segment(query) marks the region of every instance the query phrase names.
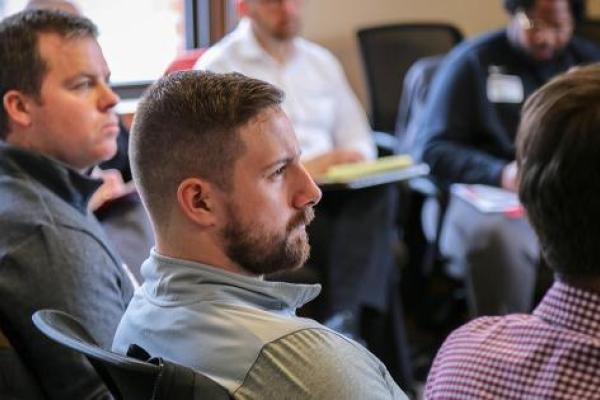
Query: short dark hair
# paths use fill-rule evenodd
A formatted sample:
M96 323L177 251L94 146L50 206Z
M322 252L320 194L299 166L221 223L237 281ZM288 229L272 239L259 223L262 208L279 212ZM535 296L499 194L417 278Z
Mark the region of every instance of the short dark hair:
M80 13L76 4L69 0L29 0L25 6L24 10L47 9L58 10L77 15L81 14Z
M537 0L503 0L503 4L506 11L511 15L515 15L519 11L523 11L527 12L534 6ZM585 16L586 8L585 1L581 0L567 0L569 3L572 17L576 23L582 21Z
M519 196L527 212L528 217L539 237L544 259L553 270L566 277L580 277L600 275L600 247L598 243L600 236L600 63L590 66L577 68L552 80L532 95L525 104L517 138L517 160L519 167Z
M45 33L55 33L66 38L97 37L97 28L90 20L84 17L70 15L59 11L45 10L29 10L12 15L0 21L0 98L3 98L6 93L11 90L17 90L39 99L40 92L43 80L48 69L46 62L41 57L38 46L39 35ZM0 139L5 139L9 131L9 125L8 116L4 107L0 107Z
M181 181L194 175L203 178L225 191L231 190L234 165L237 159L244 154L245 147L238 134L238 129L267 108L279 106L283 100L283 92L271 84L236 73L218 74L205 71L183 71L174 73L162 78L148 89L137 110L130 139L130 156L133 175L147 208L155 223L162 218L174 202L169 202L169 197L173 198Z

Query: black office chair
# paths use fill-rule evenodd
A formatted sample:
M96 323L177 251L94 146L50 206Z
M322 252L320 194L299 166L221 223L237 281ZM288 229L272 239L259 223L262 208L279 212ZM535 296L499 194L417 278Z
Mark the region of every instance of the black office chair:
M144 350L137 346L131 346L129 353L134 357L121 355L100 348L92 337L77 319L64 312L55 310L41 310L33 314L33 322L40 331L50 338L62 345L85 355L101 377L116 400L155 400L170 399L213 400L230 399L229 393L222 387L210 379L188 368L164 360L160 358L150 358Z
M371 100L372 123L375 129L393 133L398 142L396 151L416 154L414 144L419 141L418 122L431 81L445 54L462 40L462 35L455 27L445 24L402 24L364 29L358 32ZM409 263L402 271L401 293L413 331L411 343L415 376L423 378L428 369L439 340L457 320L463 320L460 315L462 309L460 296L455 302L454 296L461 295L456 286L461 284L448 279L444 271L444 260L438 248L443 216L448 200L448 192L439 186L431 179L415 179L410 181L408 190L402 190L400 224L403 228L403 238L409 250ZM435 198L440 206L440 213L433 237L425 237L421 222L422 207L429 198Z
M406 281L411 282L404 289L405 296L416 300L420 304L412 304L412 308L423 308L423 302L429 302L429 305L425 304L425 312L419 314L427 317L428 321L441 327L447 324L448 318L454 314L454 303L447 298L456 295L462 300L462 284L447 275L445 271L446 261L439 249L440 240L445 213L450 197L447 188L437 184L433 177L411 179L409 204L410 208L407 212L406 231L405 239L412 256L412 262L405 273ZM402 145L402 151L415 153L418 158L419 149L422 145L421 126L425 106L430 87L436 72L442 63L445 56L438 55L424 58L416 61L407 72L403 86L403 92L399 107L396 131ZM431 206L437 205L437 216L428 212L426 216L436 218L422 224L423 206L426 202ZM430 293L432 283L438 288L435 294ZM424 298L423 293L430 294ZM448 285L440 285L441 281ZM424 229L425 224L429 229Z
M445 54L463 39L462 33L452 25L440 23L422 23L418 24L397 24L366 28L357 31L363 58L368 86L370 91L372 122L374 129L395 134L397 141L397 151L413 153L413 144L419 140L418 124L430 83ZM418 274L429 275L442 260L438 250L439 234L441 230L441 220L448 201L448 193L429 179L410 180L409 186L412 190L402 192L403 210L401 225L410 229L421 226L421 206L427 198L436 197L441 210L434 238L419 237L408 243L411 262ZM419 288L413 287L416 291L421 292Z
M435 23L418 23L413 24L398 24L379 26L360 29L357 33L370 94L370 107L372 128L376 131L394 133L397 112L405 74L415 61L424 57L446 53L463 39L463 35L457 28L449 24Z
M410 81L422 84L415 91L424 99L423 90L427 91L431 79L442 58L431 57L445 54L463 39L462 33L452 25L440 23L418 23L413 24L396 24L364 28L357 32L363 59L367 81L369 87L372 125L375 131L382 131L396 137L396 151L410 152L412 143L407 144L405 129L418 117L412 103L419 97L403 95L405 79L410 68L419 60L416 73L427 76L427 81L416 79ZM441 205L445 206L447 194L425 179L418 179L410 182L413 192L421 193L415 201L412 194L403 193L406 203L417 203L414 207L406 206L402 225L407 226L420 219L420 204L424 197L438 197ZM428 245L424 250L427 270L438 256L436 239L433 247ZM403 115L403 120L397 121L399 105L401 109L412 110ZM399 136L395 135L397 123L403 131ZM405 104L400 104L401 97ZM410 127L414 132L414 124Z

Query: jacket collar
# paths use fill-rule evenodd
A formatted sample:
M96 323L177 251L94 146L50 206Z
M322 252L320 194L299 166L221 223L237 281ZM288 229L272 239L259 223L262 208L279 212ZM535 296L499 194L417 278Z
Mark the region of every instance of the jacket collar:
M97 189L101 185L100 181L79 173L56 160L38 153L19 148L0 141L0 175L8 175L34 181L43 186L74 207L83 214L87 214L87 206L89 198Z
M250 19L246 18L242 18L239 22L235 30L232 34L238 39L241 45L239 49L241 56L248 60L253 60L262 59L270 56L261 46L253 32Z
M172 258L160 255L152 249L150 256L142 265L141 273L145 281L141 289L155 301L162 304L169 305L192 302L217 300L255 307L287 314L295 314L295 310L313 299L320 293L321 285L296 284L266 281L259 278L245 276L229 272L219 268L195 262Z
M248 61L270 60L274 63L273 57L261 46L252 29L250 18L244 17L239 22L237 27L232 33L236 41L240 44L239 49L239 54ZM295 49L300 39L299 37L295 37L292 41L292 48Z

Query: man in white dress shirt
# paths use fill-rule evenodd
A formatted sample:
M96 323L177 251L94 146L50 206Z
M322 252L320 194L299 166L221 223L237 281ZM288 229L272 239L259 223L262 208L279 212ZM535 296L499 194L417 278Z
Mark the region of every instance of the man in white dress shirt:
M291 119L303 150L303 160L311 173L318 174L326 171L330 166L342 163L375 158L376 152L369 125L364 112L348 84L340 64L329 51L298 36L301 24L300 17L302 0L241 0L238 4L239 13L243 17L236 29L204 54L197 63L196 69L207 69L220 72L235 71L272 83L284 90L286 97L283 108Z
M194 68L218 72L237 72L272 83L282 89L286 95L282 107L292 122L302 150L301 161L312 176L318 176L334 165L376 158L376 150L366 116L346 79L341 65L329 51L300 37L302 0L238 0L238 12L242 18L236 29L204 53ZM330 191L325 193L322 201L316 209L317 218L310 228L312 250L310 262L323 272L325 303L317 318L326 321L343 321L341 330L363 339L371 350L385 362L397 381L408 384L410 380L406 358L402 352L405 348L402 323L398 323L391 329L382 328L389 325L389 315L400 311L397 294L396 267L391 248L394 239L397 195L393 186L379 186L355 191ZM397 346L401 351L390 351L390 342Z

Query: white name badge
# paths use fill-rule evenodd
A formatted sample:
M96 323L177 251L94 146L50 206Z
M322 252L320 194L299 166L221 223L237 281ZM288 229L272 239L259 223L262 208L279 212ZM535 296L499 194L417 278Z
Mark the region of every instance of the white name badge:
M523 102L524 98L524 90L522 81L520 77L515 75L510 75L498 73L492 73L488 76L486 89L487 91L487 97L490 102L495 103L511 103L518 104Z

